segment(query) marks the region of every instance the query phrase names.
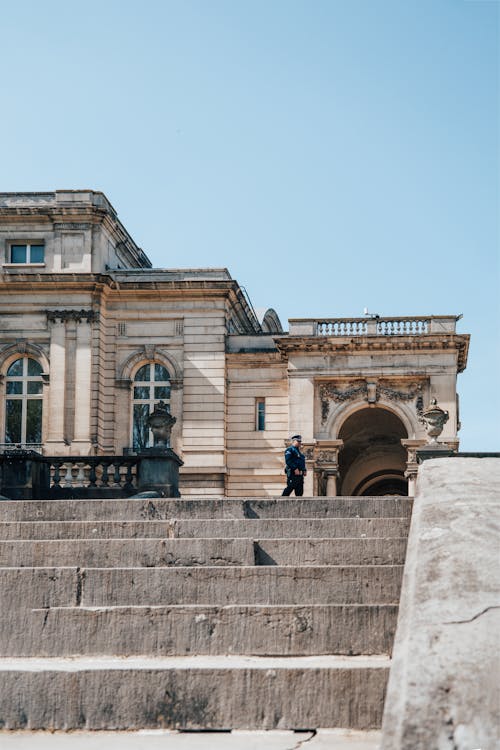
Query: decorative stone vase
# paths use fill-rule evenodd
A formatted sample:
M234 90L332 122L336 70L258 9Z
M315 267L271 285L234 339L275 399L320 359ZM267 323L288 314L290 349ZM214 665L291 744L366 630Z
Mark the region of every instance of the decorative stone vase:
M429 438L428 445L433 446L438 446L437 437L442 433L444 425L445 425L449 418L449 413L441 409L437 404L437 399L432 399L428 408L422 412L421 421L424 425Z
M153 434L155 448L164 449L169 448L171 432L173 426L176 422L176 418L171 415L166 404L161 400L155 407L153 411L147 419L147 424Z

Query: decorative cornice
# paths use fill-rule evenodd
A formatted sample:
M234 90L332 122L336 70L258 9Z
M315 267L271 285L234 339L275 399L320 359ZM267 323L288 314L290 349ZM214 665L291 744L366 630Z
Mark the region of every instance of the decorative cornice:
M322 336L297 336L273 337L277 347L282 355L288 355L292 353L303 353L336 354L340 353L357 354L380 352L387 354L394 352L411 351L439 351L448 350L457 352L457 371L461 372L466 368L470 334L438 333L431 334L379 336L326 337Z
M62 322L73 321L80 323L85 321L89 324L98 320L99 316L98 312L93 310L87 310L83 309L77 310L65 309L67 310L46 310L47 322L57 322L58 320Z

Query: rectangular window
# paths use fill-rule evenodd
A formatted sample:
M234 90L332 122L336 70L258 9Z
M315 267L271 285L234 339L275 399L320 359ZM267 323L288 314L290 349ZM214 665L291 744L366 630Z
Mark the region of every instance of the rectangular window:
M36 242L38 243L10 244L9 262L13 264L25 264L44 263L45 258L44 255L45 248L43 243Z
M256 406L256 431L265 431L265 398L256 398L255 404Z

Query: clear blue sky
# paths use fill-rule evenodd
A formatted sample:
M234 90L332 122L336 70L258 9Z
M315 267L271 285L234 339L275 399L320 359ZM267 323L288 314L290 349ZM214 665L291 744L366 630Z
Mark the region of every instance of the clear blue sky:
M22 191L88 187L105 191L124 224L157 267L226 266L247 289L255 307L274 307L285 324L289 317L360 316L365 306L381 315L464 314L458 330L472 334L468 371L459 377L463 450L498 450L500 400L499 307L499 154L498 135L499 4L492 0L145 0L28 1L2 4L0 156L1 190Z

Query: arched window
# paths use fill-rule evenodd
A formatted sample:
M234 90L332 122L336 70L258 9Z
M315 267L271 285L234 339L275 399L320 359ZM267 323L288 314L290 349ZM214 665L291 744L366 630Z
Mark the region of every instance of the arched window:
M37 361L26 356L16 359L9 367L6 376L5 443L40 445L42 441L42 367Z
M158 363L149 363L141 366L134 377L133 386L133 412L132 443L135 450L141 450L152 445L152 435L147 425L147 417L154 409L155 404L162 400L170 410L170 376L167 368Z

